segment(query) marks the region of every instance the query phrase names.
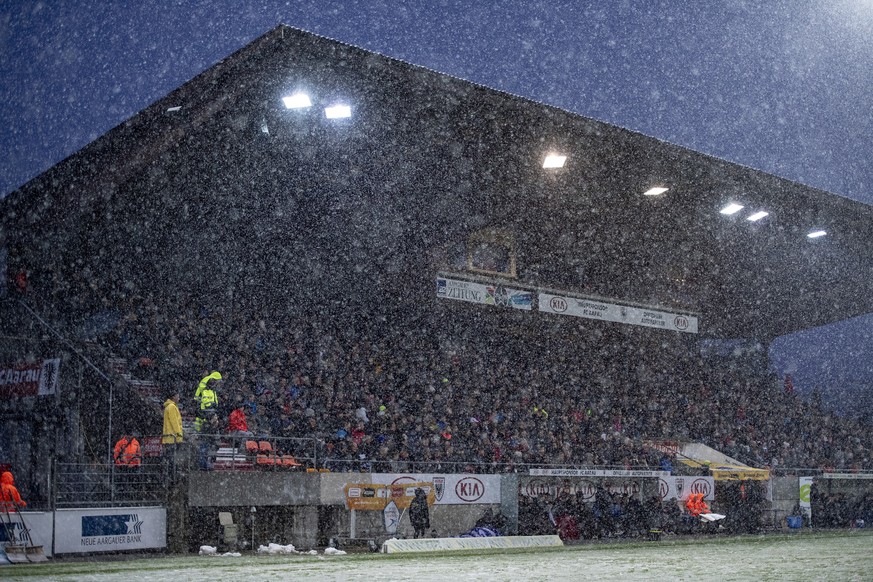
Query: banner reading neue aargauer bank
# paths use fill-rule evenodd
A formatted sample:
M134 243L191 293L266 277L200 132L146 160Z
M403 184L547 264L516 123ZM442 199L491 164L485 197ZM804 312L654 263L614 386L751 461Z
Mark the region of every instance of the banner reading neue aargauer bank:
M617 304L591 299L586 299L550 294L541 292L538 296L539 311L545 312L626 324L650 327L688 333L698 333L698 320L696 316Z

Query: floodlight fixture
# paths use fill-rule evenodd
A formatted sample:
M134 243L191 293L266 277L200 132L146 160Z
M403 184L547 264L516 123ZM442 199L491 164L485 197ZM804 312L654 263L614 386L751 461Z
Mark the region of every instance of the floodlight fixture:
M816 230L818 231L813 231L807 234L807 237L811 239L819 238L824 236L828 233L827 232L823 230Z
M670 189L666 187L653 187L643 193L644 196L657 196L666 192Z
M769 215L769 213L765 211L759 211L747 217L747 220L752 222L756 222L760 220Z
M554 154L550 154L546 156L543 164L543 168L562 168L566 162L567 156L563 155Z
M351 110L350 106L342 104L339 104L324 108L326 119L338 119L351 117Z
M297 109L309 107L312 105L311 101L308 95L304 93L296 93L290 96L283 97L282 100L287 109Z
M721 209L719 213L726 215L731 215L735 214L744 208L744 206L736 203L730 203Z

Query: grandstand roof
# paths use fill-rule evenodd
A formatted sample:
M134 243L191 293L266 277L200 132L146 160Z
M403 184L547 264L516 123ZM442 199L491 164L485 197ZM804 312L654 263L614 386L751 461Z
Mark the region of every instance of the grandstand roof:
M462 266L455 260L472 234L492 228L511 235L518 258L517 283L699 313L701 334L710 337L772 337L873 311L873 207L630 131L286 26L279 26L214 66L22 187L3 201L3 230L9 245L33 235L56 237L30 253L34 263L42 253L90 254L92 268L106 261L141 285L201 286L235 281L245 289L287 290L289 285L334 303L343 294L379 295L373 286L407 286L432 298L435 270ZM282 99L299 91L310 96L310 107L285 108ZM348 104L351 117L329 118L324 107ZM547 154L567 156L562 168L543 168ZM731 216L719 212L732 201L745 207ZM754 223L747 218L759 210L770 214ZM664 194L644 195L652 187L669 188ZM107 245L125 257L105 258ZM828 233L820 238L807 238L814 229Z

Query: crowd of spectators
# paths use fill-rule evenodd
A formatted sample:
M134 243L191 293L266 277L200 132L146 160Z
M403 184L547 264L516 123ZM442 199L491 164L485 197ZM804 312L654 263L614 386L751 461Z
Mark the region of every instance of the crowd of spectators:
M314 438L321 444L320 457L332 469L402 468L411 465L489 471L534 464L658 467L662 454L646 444L658 440L702 442L751 466L777 468L795 467L850 470L873 469L873 432L865 421L838 415L783 389L782 380L768 371L765 352L703 356L687 336L609 324L582 324L572 334L544 320L539 328L501 335L499 328L488 329L481 313L446 316L455 305L440 306L440 314L407 314L390 322L383 316L330 317L321 313L291 314L272 309L269 317L252 306L202 298L140 295L118 284L112 293L52 315L65 319L79 337L130 363L129 375L181 390L183 414L194 414L193 392L198 380L212 369L221 371L225 379L220 396L229 414L232 402L243 407L249 431L256 436ZM84 287L93 274L83 269L72 284L55 277L42 307L53 306L52 297L69 288Z
M314 438L322 445L319 456L331 470L402 469L411 466L480 471L507 470L532 464L658 467L663 455L646 443L661 440L702 442L751 466L856 469L871 469L871 431L856 419L841 417L784 390L781 380L768 372L764 355L752 353L700 356L686 338L620 326L599 326L572 337L546 333L537 339L518 336L493 337L474 322L459 321L441 331L398 329L377 318L332 322L320 316L257 318L241 310L140 297L121 303L98 339L132 363L131 375L179 388L190 397L198 379L214 368L225 376L220 396L227 412L242 405L250 432L255 436ZM182 397L189 415L195 411L192 400ZM437 329L444 314L436 314L431 323Z

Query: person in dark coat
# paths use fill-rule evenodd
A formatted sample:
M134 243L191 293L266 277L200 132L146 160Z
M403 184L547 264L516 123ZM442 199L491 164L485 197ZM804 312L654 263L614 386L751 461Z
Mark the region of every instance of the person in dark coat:
M410 520L413 527L413 535L414 539L425 536L426 530L430 527L429 514L429 510L427 500L427 496L422 488L415 489L415 497L411 502L409 508Z

